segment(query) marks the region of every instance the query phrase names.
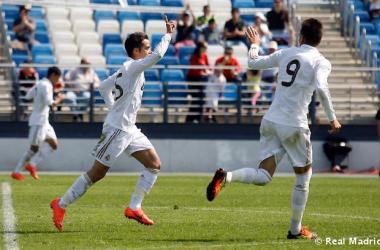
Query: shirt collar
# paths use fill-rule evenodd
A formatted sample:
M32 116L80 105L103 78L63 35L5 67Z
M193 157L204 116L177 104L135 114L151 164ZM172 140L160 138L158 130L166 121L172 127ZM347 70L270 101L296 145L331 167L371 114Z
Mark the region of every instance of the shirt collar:
M300 46L302 47L301 48L309 49L316 50L318 51L319 50L315 47L305 44L304 44Z

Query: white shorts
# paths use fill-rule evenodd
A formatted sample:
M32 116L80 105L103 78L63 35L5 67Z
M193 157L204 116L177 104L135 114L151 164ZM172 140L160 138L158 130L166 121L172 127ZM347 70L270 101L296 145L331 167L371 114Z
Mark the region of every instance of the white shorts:
M151 143L145 135L135 126L130 132L126 132L108 125L105 125L103 129L101 137L99 141L92 151L91 155L95 157L97 161L101 163L106 166L111 167L119 156L124 152L129 156L130 156L135 152L144 150L155 149Z
M57 140L57 138L54 130L52 126L48 123L44 125L34 125L29 127L29 134L28 138L30 145L36 146L40 146L46 139L50 139Z
M276 162L278 164L286 152L290 161L293 167L303 167L307 165L312 163L312 146L310 140L310 130L307 128L296 127L286 126L274 123L263 118L260 128L260 133L261 161L262 161L272 156L275 156Z

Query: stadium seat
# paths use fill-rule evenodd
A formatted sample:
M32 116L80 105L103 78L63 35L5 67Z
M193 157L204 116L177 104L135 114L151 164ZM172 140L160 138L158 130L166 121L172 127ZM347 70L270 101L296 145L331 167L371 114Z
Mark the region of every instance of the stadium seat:
M234 7L239 8L254 8L255 6L254 1L252 0L235 0L233 4Z
M53 54L53 49L51 45L49 44L37 44L32 47L32 51L31 51L33 59L34 58L38 55L48 55L52 56Z
M240 18L246 22L246 27L248 27L248 24L253 24L255 19L255 15L251 14L243 14L239 16L241 17Z
M370 19L368 11L362 10L355 10L354 13L354 19L355 21L356 17L359 17L361 22L369 22L369 18ZM348 17L348 21L349 23L349 19Z
M115 14L112 10L94 10L93 16L94 18L95 23L98 25L98 22L101 20L114 20L116 19Z
M2 5L1 8L2 12L4 12L5 16L5 18L13 20L19 17L19 7L15 5Z
M140 20L124 20L122 24L122 36L124 41L128 34L135 32L144 32L144 23Z
M117 55L113 55L108 58L107 59L107 64L114 65L122 65L127 59L127 57L125 56Z
M223 99L220 101L223 103L230 104L232 100L235 103L238 98L238 89L236 84L227 84L224 89L223 94Z
M168 84L169 91L168 98L169 96L169 102L168 100L169 105L184 105L188 104L186 99L188 94L187 88L188 90L187 84L179 84L174 82L184 82L185 80L182 70L176 69L165 69L164 71L163 69L161 76L161 81L165 83L163 84ZM172 98L180 98L184 100L170 100ZM183 90L183 92L178 92L178 90ZM172 90L176 91L177 92L172 92Z
M112 56L115 55L126 56L126 52L124 46L125 45L119 44L108 44L105 46L104 53L105 57L107 58L112 55Z
M56 64L56 61L54 57L50 55L36 55L33 59L34 63L39 64Z
M120 27L119 22L116 20L100 20L97 25L97 30L102 41L102 38L103 34L108 33L119 33Z
M29 15L29 16L35 20L39 20L44 19L44 14L41 8L37 7L34 7L30 10Z
M34 31L39 32L37 31L43 32L47 32L47 24L45 20L37 20L35 21L36 25L36 30Z
M184 58L189 58L189 60L194 51L195 47L196 46L182 46L181 48L180 46L179 53L179 58L180 60Z
M177 57L173 56L166 56L166 55L156 64L159 65L163 65L167 66L168 65L180 65L179 60Z
M375 26L371 23L363 22L365 23L360 23L359 29L361 34L362 32L363 31L361 30L366 29L366 34L376 34ZM355 34L355 28L354 30L354 36Z
M103 51L107 44L116 44L121 45L123 43L122 40L120 33L108 33L104 34L102 39Z
M103 81L108 78L109 74L109 70L107 69L94 69L94 70L97 74L100 80Z
M50 42L49 37L47 32L35 32L34 37L35 35L35 41L36 39L39 43L44 44L49 44Z
M128 0L128 5L137 5L137 0Z
M148 36L151 40L152 38L152 34L162 34L166 33L166 29L165 22L162 20L148 20L145 26L145 32Z
M161 40L162 38L165 34L166 33L154 33L156 34L152 34L151 40L151 44L153 50Z
M49 7L47 8L46 9L46 18L50 25L50 21L55 20L68 20L68 13L69 13L67 9L62 7Z
M141 20L142 20L144 24L149 20L163 20L163 15L160 13L143 13L145 12L141 13ZM165 29L165 26L164 27Z
M139 0L139 1L138 5L143 6L160 6L160 4L159 0Z
M68 55L77 55L78 49L77 45L73 43L59 43L55 45L55 53L57 56Z
M175 49L173 45L169 45L167 52L164 54L167 56L175 56Z
M76 35L76 42L79 47L82 43L97 43L99 40L99 36L97 32L93 31L85 31L81 32L78 32Z
M29 56L26 54L12 54L12 61L14 61L18 66L20 63L24 63L25 61L25 60L29 59Z
M52 31L56 30L63 31L71 31L71 22L67 19L54 20L56 19L49 21L49 30Z
M55 31L51 32L52 35L52 39L54 44L63 43L73 43L74 41L74 34L70 31Z
M144 90L142 99L142 103L143 105L156 106L161 106L162 104L162 84L160 83L145 83L144 86Z
M255 3L256 8L272 8L270 9L274 8L274 5L273 0L256 0Z
M82 57L96 55L102 55L102 48L100 44L96 43L86 44L88 43L84 43L80 45L79 54Z
M119 11L118 14L118 20L120 24L123 24L123 21L128 20L140 20L140 16L139 13L135 12Z
M148 81L159 81L159 74L157 69L149 69L145 71L144 72L145 80Z
M181 0L161 0L161 5L164 6L180 7L183 7L183 4Z
M241 43L238 45L234 45L232 46L233 50L233 55L236 57L243 57L247 58L248 52L247 46L245 44ZM247 60L246 58L245 60Z
M91 55L87 56L87 57L93 66L94 65L98 67L100 66L102 67L106 65L106 60L104 56L102 55Z
M71 22L75 23L76 21L81 20L92 20L93 15L93 11L91 9L87 8L73 8L70 13L70 18Z
M88 32L95 31L95 22L92 20L78 20L74 23L73 28L73 30L75 34L78 34L78 32Z
M75 55L63 55L58 57L58 62L60 66L61 67L65 68L68 67L72 67L76 66L80 64L81 58L79 56Z
M209 0L209 3L211 10L220 9L227 10L225 9L230 10L232 8L232 4L230 0ZM231 14L229 13L225 13L230 15L230 19L231 18ZM219 21L219 13L217 16Z
M4 21L7 26L7 30L10 31L11 31L13 26L14 20L12 19L5 19Z
M165 13L165 14L168 18L168 20L171 20L176 21L177 20L179 15L181 14L177 13Z
M183 74L182 70L178 69L164 69L161 73L161 81L164 82L172 81L175 82L184 82L185 80L184 74Z
M364 5L362 1L348 1L347 3L347 7L348 6L354 5L355 10L362 10L364 9Z
M8 31L6 32L8 36L9 36L11 41L15 39L15 33L12 31Z
M207 52L208 57L219 57L223 55L224 53L224 49L222 45L208 45Z
M47 76L48 67L35 67L35 71L36 70L38 74L40 79L42 79L42 78Z
M202 12L204 6L209 4L208 1L209 0L193 0L188 2L190 3L190 4L193 11L196 12Z
M119 1L117 0L90 0L91 3L98 4L113 4L118 5L119 3Z

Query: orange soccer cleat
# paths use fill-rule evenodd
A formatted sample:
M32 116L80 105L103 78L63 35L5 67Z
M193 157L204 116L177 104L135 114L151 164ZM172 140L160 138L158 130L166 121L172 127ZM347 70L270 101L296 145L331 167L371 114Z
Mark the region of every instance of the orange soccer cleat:
M293 235L289 230L287 237L287 239L307 239L309 240L318 238L317 233L309 231L307 226L304 227L302 227L301 232L297 235Z
M58 199L54 199L51 203L51 207L53 211L53 219L54 223L58 230L62 231L63 229L63 224L62 226L64 216L66 212L66 210L61 208L58 203L60 199L56 198Z
M134 210L130 209L130 207L127 207L125 211L125 216L130 219L133 219L142 224L147 225L154 225L154 221L148 218L147 216L141 208Z
M225 186L226 181L226 177L227 173L224 169L220 168L218 169L217 169L214 176L212 180L209 184L207 188L207 192L206 194L207 198L209 201L213 201L216 197L221 189Z
M36 167L32 167L28 162L26 166L25 165L26 170L28 170L29 171L31 176L35 179L38 180L39 178L38 174L37 173Z
M23 175L24 174L12 172L12 178L16 179L20 181L24 181L25 179Z

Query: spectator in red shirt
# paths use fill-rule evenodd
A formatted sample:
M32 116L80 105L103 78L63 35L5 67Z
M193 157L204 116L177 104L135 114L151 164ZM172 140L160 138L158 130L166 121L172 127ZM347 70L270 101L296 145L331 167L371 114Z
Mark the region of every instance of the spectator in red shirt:
M190 66L210 66L206 52L207 50L207 42L198 42L196 47L190 59ZM190 69L187 74L187 82L207 82L207 76L211 73L209 69ZM186 122L193 122L198 123L201 119L201 114L202 108L200 107L202 103L199 99L191 102L191 105L198 105L198 107L191 107L188 112L196 112L200 114L194 115L188 115L186 118ZM193 98L200 99L203 95L203 85L189 85L189 89L196 92L190 93Z
M241 68L239 63L237 59L233 56L233 48L231 47L226 47L223 56L219 57L216 61L215 65L224 66L237 66L233 69L225 69L223 70L223 74L227 80L227 82L233 82L237 83L241 82L241 78L239 75L240 71L241 73Z

